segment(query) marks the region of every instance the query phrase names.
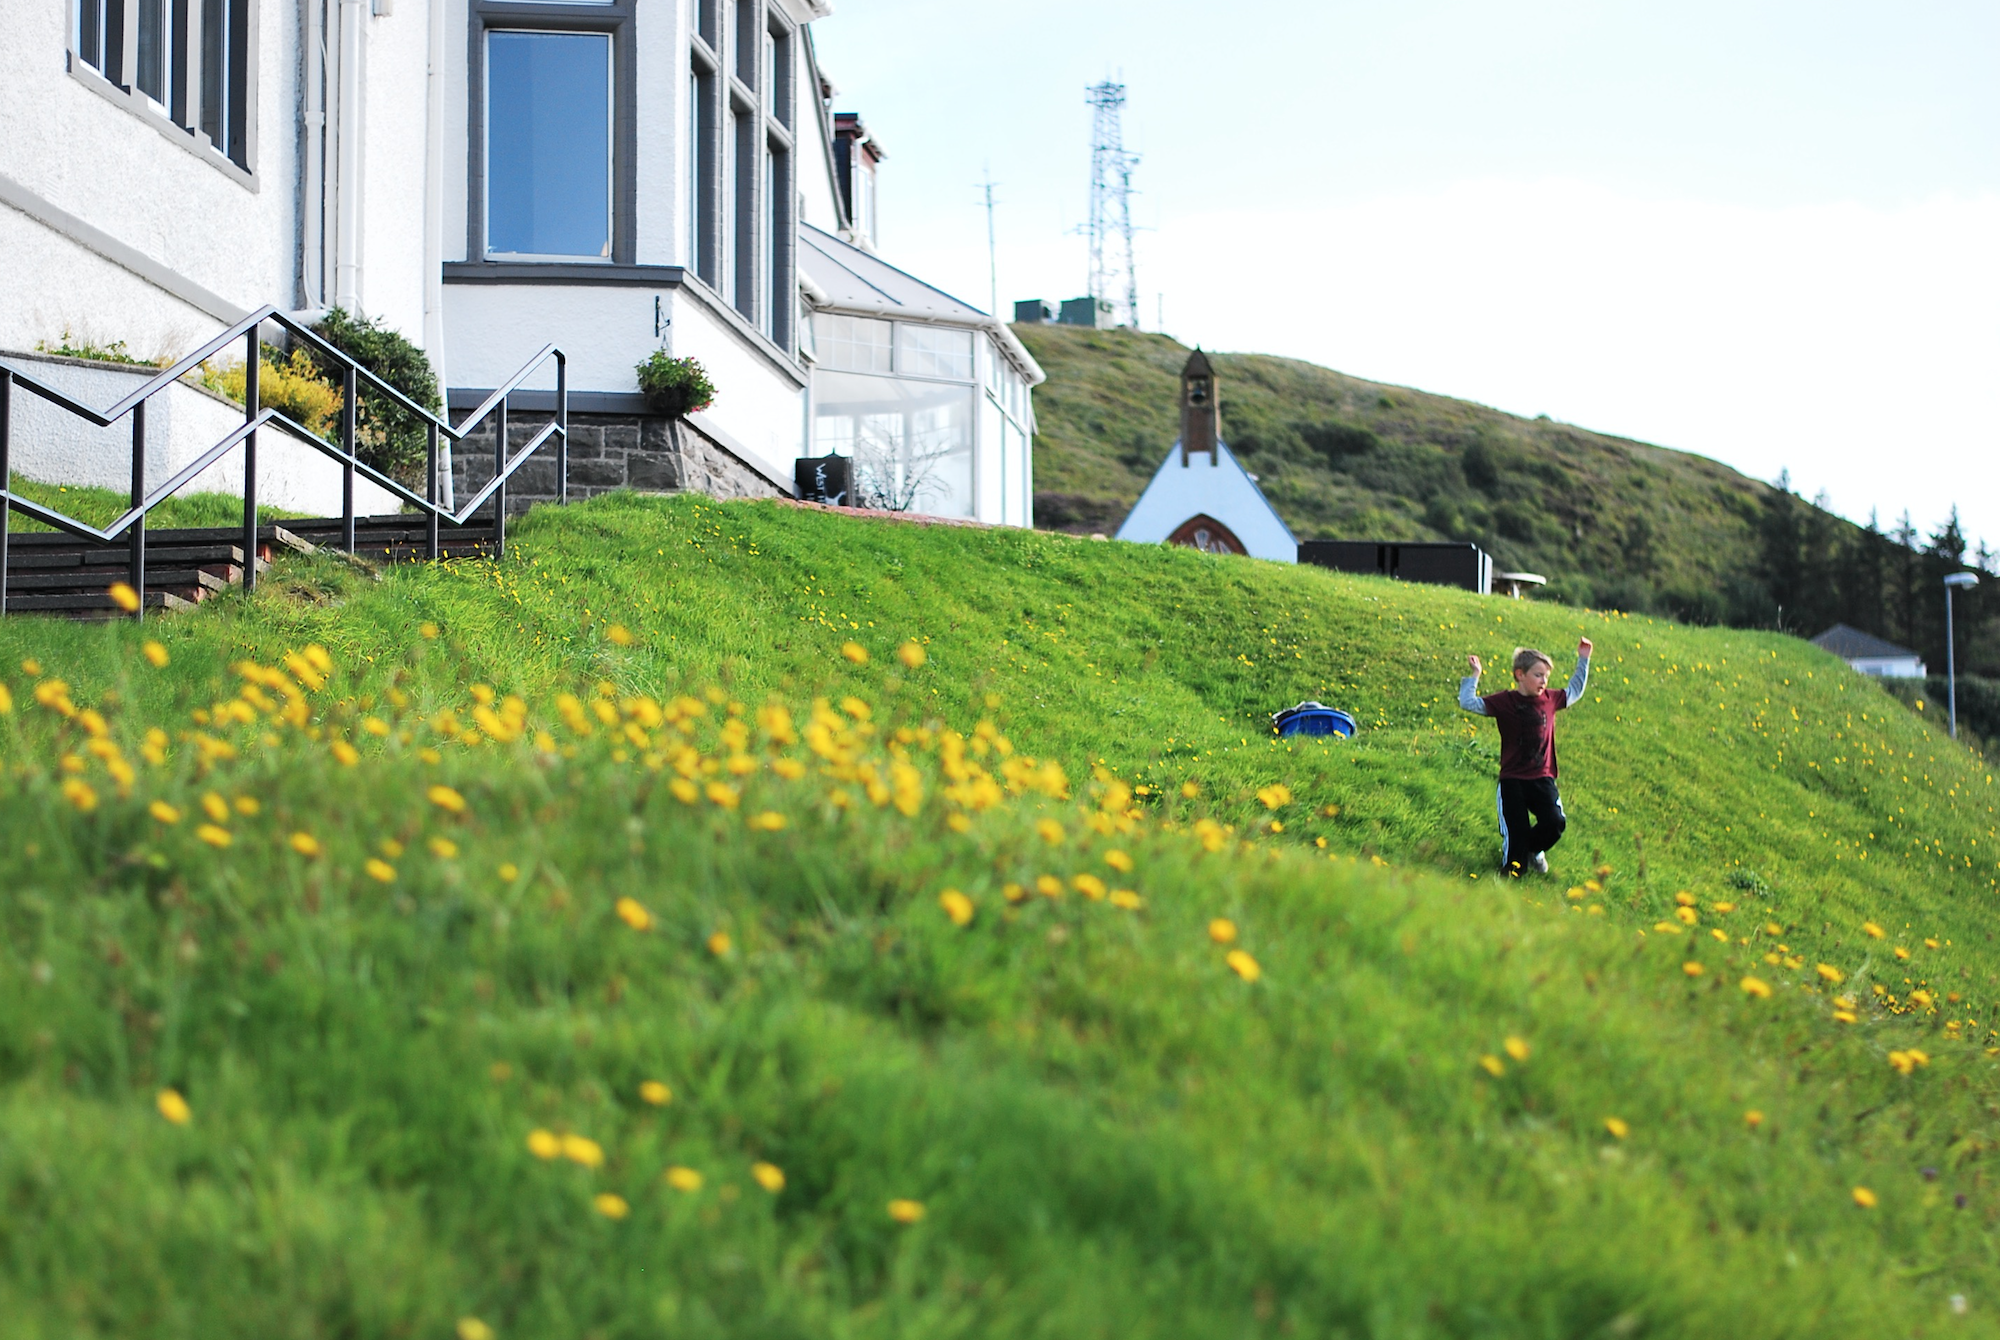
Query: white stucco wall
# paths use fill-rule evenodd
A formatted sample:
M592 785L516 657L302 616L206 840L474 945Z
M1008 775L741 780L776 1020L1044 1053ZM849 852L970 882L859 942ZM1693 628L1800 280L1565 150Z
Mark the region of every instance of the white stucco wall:
M36 482L107 487L123 492L130 487L132 429L129 417L102 429L18 387L13 395L10 463L15 471ZM146 486L159 485L243 423L243 409L191 386L177 383L147 402ZM283 431L269 428L258 433L258 498L262 504L315 515L340 515L342 502L340 465ZM154 374L155 369L94 366L9 354L1 362L83 404L106 409ZM205 470L181 491L242 495L243 455L239 449ZM364 515L396 513L401 505L393 494L357 476L355 487L356 512Z
M557 343L569 358L569 386L576 391L637 393L635 365L657 346L654 334L654 299L660 298L663 310L672 314L675 290L617 285L594 286L449 284L445 288L446 328L451 350L453 383L462 388L493 388L514 374L545 343ZM554 389L555 371L552 361L525 385L535 389Z
M683 294L675 308L674 353L699 359L717 390L716 404L701 417L721 430L782 479L790 479L805 442L805 390L780 372L742 336L698 301Z
M362 4L363 95L361 114L362 163L359 308L420 345L423 341L425 255L423 235L428 152L425 136L429 53L428 0L398 0L389 16L373 17L370 4ZM452 46L448 30L446 55L462 61L462 42Z

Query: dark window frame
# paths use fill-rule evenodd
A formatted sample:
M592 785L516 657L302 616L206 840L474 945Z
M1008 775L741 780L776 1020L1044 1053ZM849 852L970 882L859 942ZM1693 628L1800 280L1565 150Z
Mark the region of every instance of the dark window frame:
M611 3L534 3L527 0L470 0L468 7L468 138L467 257L478 262L492 261L487 246L486 193L487 34L492 31L604 33L612 40L612 246L609 261L572 257L532 258L506 257L508 264L635 264L636 247L636 192L637 53L634 32L634 0L615 0Z
M696 216L687 232L692 249L687 270L728 307L788 357L796 360L799 338L796 285L798 62L805 35L772 0L698 0L685 69L696 86L690 103L701 110L689 136L695 179L688 204Z
M67 72L92 91L125 108L175 143L251 190L257 190L259 49L259 0L150 0L165 29L156 36L160 98L140 87L140 12L149 0L69 0Z

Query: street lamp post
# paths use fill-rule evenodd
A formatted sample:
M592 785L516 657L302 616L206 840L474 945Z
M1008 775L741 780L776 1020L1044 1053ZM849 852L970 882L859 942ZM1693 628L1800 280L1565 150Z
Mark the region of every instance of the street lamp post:
M1955 652L1953 622L1953 592L1955 588L1969 588L1977 584L1977 576L1970 572L1956 572L1944 576L1947 622L1947 656L1949 715L1951 737L1956 740L1956 709Z

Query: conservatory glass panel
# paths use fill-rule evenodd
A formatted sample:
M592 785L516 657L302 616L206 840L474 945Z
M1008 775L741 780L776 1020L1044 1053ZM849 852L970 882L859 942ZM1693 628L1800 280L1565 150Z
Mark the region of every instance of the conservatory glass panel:
M897 372L904 375L948 378L969 381L973 376L972 332L966 330L897 323Z
M970 387L943 386L894 378L822 371L814 376L815 445L818 452L851 456L855 463L855 502L861 506L942 516L968 517L973 514L973 436L974 394Z

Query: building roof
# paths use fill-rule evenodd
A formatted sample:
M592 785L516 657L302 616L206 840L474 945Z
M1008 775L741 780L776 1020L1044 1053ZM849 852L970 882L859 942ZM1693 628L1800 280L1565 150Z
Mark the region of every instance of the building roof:
M980 329L988 333L1031 386L1042 384L1047 375L1002 321L883 261L873 254L809 224L800 223L798 261L808 299L816 309L843 314Z
M1813 644L1843 659L1888 659L1915 658L1919 654L1913 650L1884 640L1842 623L1834 626L1811 640Z

